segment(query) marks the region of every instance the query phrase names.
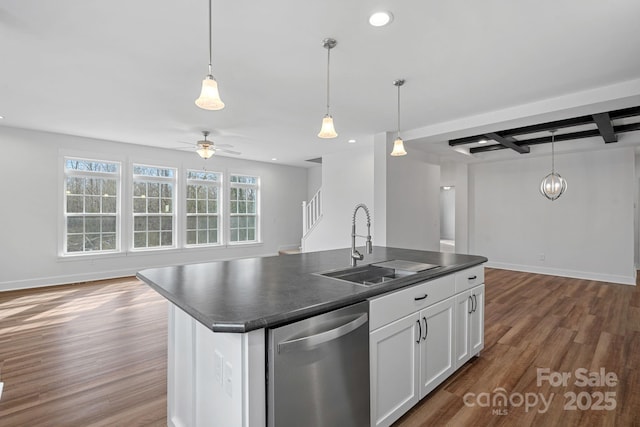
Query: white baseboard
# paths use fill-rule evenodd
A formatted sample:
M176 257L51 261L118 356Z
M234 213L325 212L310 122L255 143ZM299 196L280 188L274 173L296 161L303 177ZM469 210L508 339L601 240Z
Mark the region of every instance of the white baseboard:
M122 270L118 271L96 272L58 276L52 276L13 281L0 282L0 292L25 289L68 284L124 277L131 276L135 276L137 270Z
M485 265L486 267L500 269L526 272L540 274L581 279L598 281L610 283L629 285L635 286L636 282L635 274L631 276L611 275L592 272L586 272L537 266L522 265L489 261Z

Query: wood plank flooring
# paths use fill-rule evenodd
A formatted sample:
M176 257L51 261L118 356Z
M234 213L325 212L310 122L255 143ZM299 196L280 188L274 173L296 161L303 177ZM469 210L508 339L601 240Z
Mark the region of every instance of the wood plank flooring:
M97 282L0 293L0 381L5 382L0 404L0 426L105 426L166 425L167 302L154 291L134 278Z
M486 269L485 280L486 293L485 348L479 358L473 359L396 423L394 427L437 426L640 426L640 292L638 287L490 269ZM0 403L0 426L166 426L166 360L167 304L163 298L134 278L89 283L0 293L0 380L5 383ZM575 372L581 368L593 373L603 368L619 378L616 386L577 386ZM554 385L545 380L538 386L537 368L571 375L566 384ZM598 406L615 406L615 410L595 410L600 394L610 393ZM575 411L564 407L571 402L565 393L576 393ZM530 409L520 404L520 396L531 403ZM507 405L501 406L500 394L507 396ZM551 403L543 405L542 398Z

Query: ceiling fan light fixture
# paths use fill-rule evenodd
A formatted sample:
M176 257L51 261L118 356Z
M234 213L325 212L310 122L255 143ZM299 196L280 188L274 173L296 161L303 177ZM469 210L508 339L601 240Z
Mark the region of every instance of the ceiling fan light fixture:
M215 79L212 74L212 19L211 6L212 0L209 0L209 54L208 73L202 82L202 89L199 98L195 100L195 104L202 109L211 110L219 110L224 108L225 106L220 97L217 81Z
M204 159L208 159L211 157L215 154L215 149L209 144L204 143L200 143L198 144L198 148L196 151L199 156Z
M224 108L225 104L221 99L219 93L217 81L215 79L212 75L207 75L202 82L202 89L199 98L195 100L195 104L202 109L211 110L220 110Z

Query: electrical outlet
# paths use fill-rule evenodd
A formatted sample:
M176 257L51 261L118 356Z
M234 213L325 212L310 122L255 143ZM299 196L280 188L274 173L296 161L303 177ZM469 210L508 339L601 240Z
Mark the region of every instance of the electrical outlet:
M545 261L545 255L544 253L540 253L538 257L539 261Z
M223 356L218 351L214 351L214 381L220 385L221 387L223 384Z
M232 397L232 365L228 362L226 362L224 366L224 389L226 393L229 397Z

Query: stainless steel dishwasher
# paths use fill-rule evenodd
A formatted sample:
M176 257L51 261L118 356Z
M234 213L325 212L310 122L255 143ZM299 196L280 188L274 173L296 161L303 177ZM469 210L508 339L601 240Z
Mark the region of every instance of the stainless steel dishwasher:
M370 421L368 302L363 302L274 329L268 330L268 376L267 380L268 404L268 427L304 426L308 427L349 426L358 427L369 426Z

